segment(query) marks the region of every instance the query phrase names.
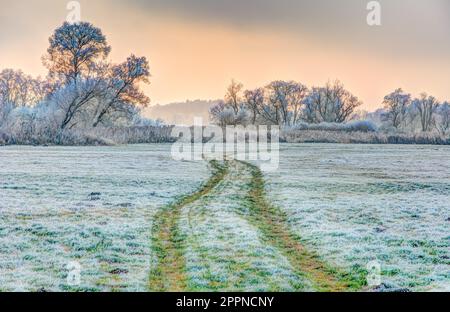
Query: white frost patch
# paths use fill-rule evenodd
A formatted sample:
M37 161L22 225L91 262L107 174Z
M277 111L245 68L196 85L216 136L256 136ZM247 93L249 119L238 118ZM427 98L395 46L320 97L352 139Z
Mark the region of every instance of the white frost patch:
M208 177L209 173L204 162L178 162L171 160L170 145L135 145L120 147L4 147L0 148L0 252L0 291L22 290L29 291L67 291L79 290L102 291L116 290L121 291L145 291L152 257L150 237L153 217L158 208L173 200L177 196L192 192ZM76 287L67 284L67 264L74 261L81 265L81 283Z
M432 146L303 144L299 145L282 145L280 171L267 174L268 192L272 201L288 213L291 225L310 247L317 251L324 259L336 265L344 267L355 273L361 272L372 259L380 262L382 273L381 279L384 284L415 290L433 290L448 289L450 282L450 148Z

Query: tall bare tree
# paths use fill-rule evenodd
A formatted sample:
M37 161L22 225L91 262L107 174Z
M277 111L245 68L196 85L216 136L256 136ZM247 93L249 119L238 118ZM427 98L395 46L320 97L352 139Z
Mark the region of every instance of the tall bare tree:
M101 30L86 22L76 23L72 24L65 22L62 26L56 29L54 33L49 39L49 47L46 54L43 58L44 65L48 68L50 76L61 81L65 84L76 83L81 76L91 76L91 72L98 70L98 64L108 56L111 50Z
M71 24L65 22L61 27L57 28L49 40L50 45L47 51L47 55L43 57L44 65L48 68L50 79L54 79L60 86L59 91L52 96L55 101L64 112L60 127L63 131L68 126L72 127L75 125L72 121L78 115L82 114L83 111L94 99L102 96L107 85L103 79L108 72L109 67L104 61L109 54L111 49L107 43L106 38L100 29L95 27L89 23L83 22ZM66 98L60 98L63 93Z
M242 101L241 94L243 88L243 84L238 82L233 79L227 90L225 97L225 105L232 108L235 114L239 114L238 113L242 105Z
M251 112L252 116L252 124L256 124L256 122L257 118L260 113L262 108L263 108L264 102L265 92L263 88L256 88L258 89L251 90L247 90L244 92L245 104L246 108Z
M390 122L394 128L398 129L402 124L406 118L408 107L411 103L411 95L406 93L400 88L385 96L383 103L385 108L387 112L386 116L386 120Z
M361 101L349 91L345 89L343 84L337 80L333 84L328 82L325 87L314 87L310 93L303 102L304 103L303 118L309 122L319 123L322 122L331 122L342 123L349 120L358 107L362 105Z
M425 93L421 93L420 98L413 100L413 106L419 114L422 130L424 132L431 130L432 125L435 121L434 119L434 115L439 105L438 101L433 96L429 96Z
M437 111L438 115L437 126L438 131L442 134L446 134L450 129L450 104L449 102L445 102L439 106Z
M301 116L302 107L304 106L304 101L306 97L308 94L308 88L304 85L300 83L294 83L291 89L291 91L288 95L288 100L291 112L292 112L292 119L291 123L295 125L299 120Z
M308 89L303 84L292 81L274 81L266 86L268 103L271 107L270 111L275 112L275 120L278 124L289 125L297 122L302 105Z

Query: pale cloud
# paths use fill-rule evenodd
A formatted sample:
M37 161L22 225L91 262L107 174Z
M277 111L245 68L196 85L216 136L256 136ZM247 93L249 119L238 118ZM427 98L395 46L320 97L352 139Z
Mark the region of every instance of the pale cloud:
M448 54L450 50L450 2L446 0L380 0L382 11L383 26L376 29L367 26L366 21L367 10L366 6L369 1L361 0L344 0L338 1L320 0L163 0L129 0L126 5L136 6L149 13L168 14L174 14L180 17L194 22L201 20L210 23L222 23L228 26L240 29L244 28L271 29L290 34L294 37L302 35L306 32L320 37L324 40L351 43L355 45L379 44L381 50L388 50L393 47L398 48L413 48L408 53L415 53ZM112 0L118 4L121 0ZM437 44L441 49L435 49Z
M131 0L125 1L107 0L86 1L82 3L82 18L102 28L113 48L111 57L117 63L131 53L148 56L152 70L152 85L145 88L154 104L198 98L221 98L228 82L233 78L240 80L248 87L255 87L276 79L295 79L310 85L322 84L329 79L340 79L372 109L380 105L383 95L398 87L402 87L413 93L426 91L444 99L450 99L449 81L450 75L450 2L446 0L382 0L382 27L369 27L366 23L366 0L331 1L269 0L148 0ZM39 59L45 52L51 32L65 20L67 1L57 0L28 1L24 0L8 1L0 0L0 67L20 68L33 74L46 74Z

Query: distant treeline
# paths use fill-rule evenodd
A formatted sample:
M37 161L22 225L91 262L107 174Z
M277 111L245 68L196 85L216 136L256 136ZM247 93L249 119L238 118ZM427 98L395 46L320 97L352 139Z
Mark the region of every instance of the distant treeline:
M49 70L46 78L33 78L18 70L6 69L0 72L0 144L67 145L114 144L171 142L175 140L169 135L172 128L161 122L143 118L141 113L151 100L140 90L140 84L149 83L150 72L147 58L130 55L123 63L113 64L108 59L111 49L101 30L89 23L81 22L73 24L65 23L50 36L48 49L43 58L43 65ZM308 87L301 83L293 81L274 81L263 87L251 90L244 90L243 85L233 80L223 100L207 103L201 107L211 106L209 116L212 122L223 127L230 125L279 125L282 131L282 138L287 141L390 143L414 143L447 144L450 131L450 105L424 93L415 99L400 88L384 97L383 108L373 113L358 110L363 103L338 80L320 87ZM179 103L165 109L177 110ZM185 122L186 118L175 116L177 120ZM194 115L196 110L189 109ZM197 102L187 103L193 105Z
M299 82L291 81L273 81L264 87L251 90L244 90L243 85L233 80L226 92L225 99L210 109L211 119L218 125L243 125L252 124L277 125L281 127L302 130L314 129L319 130L348 130L349 125L338 127L353 121L360 121L359 126L363 127L362 131L370 130L393 134L434 133L440 136L447 136L450 131L450 105L448 101L440 102L435 97L422 93L416 98L399 88L384 97L382 104L383 108L373 113L359 110L363 103L338 80L333 83L329 82L324 87L314 87L310 88ZM334 129L329 129L330 125Z

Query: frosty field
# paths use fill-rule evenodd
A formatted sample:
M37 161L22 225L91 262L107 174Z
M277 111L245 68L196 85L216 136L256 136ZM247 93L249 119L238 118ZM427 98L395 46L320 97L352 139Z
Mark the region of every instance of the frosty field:
M206 164L199 162L177 162L170 159L170 146L160 145L113 147L53 147L49 148L17 147L0 148L0 259L0 290L6 291L15 290L37 291L42 290L131 290L146 290L151 258L150 233L152 218L158 208L171 201L175 197L192 191L201 184L208 175ZM81 284L76 287L67 285L66 278L68 271L66 267L71 261L78 261L81 266Z
M267 190L273 203L286 211L289 217L289 223L302 238L306 245L320 254L323 259L335 266L345 268L353 275L360 275L370 261L377 261L381 269L381 282L394 288L406 288L416 290L450 290L450 148L433 146L371 145L282 145L280 170L267 176Z
M369 261L376 261L381 269L380 282L390 289L407 288L411 290L449 290L450 280L450 148L434 146L292 144L281 145L279 170L264 174L248 163L235 161L217 162L180 162L172 160L169 145L154 144L112 147L0 147L0 291L162 291L181 290L204 291L352 291L373 289L366 284ZM73 268L73 261L80 264L80 283L68 283L67 276Z

